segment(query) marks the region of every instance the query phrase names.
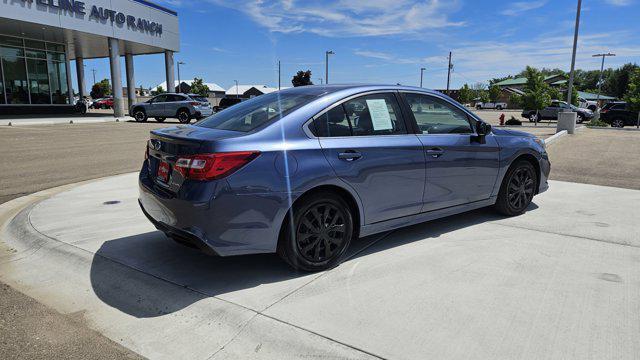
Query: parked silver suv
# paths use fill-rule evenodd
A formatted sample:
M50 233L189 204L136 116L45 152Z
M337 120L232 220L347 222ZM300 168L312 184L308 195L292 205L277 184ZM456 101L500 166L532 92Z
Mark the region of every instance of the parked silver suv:
M191 94L163 93L145 102L133 104L130 108L130 114L138 122L145 122L150 117L155 118L158 122L162 122L167 118L177 118L182 123L189 123L192 118L199 119L213 115L212 107L206 98L199 95Z

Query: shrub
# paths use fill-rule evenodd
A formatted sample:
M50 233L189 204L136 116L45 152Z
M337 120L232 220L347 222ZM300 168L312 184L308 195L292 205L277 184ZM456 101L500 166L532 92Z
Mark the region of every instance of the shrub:
M607 127L610 125L605 122L599 119L592 119L588 124L587 122L587 126L594 127Z
M516 119L513 115L510 119L505 122L505 125L514 126L521 126L523 122L517 119Z

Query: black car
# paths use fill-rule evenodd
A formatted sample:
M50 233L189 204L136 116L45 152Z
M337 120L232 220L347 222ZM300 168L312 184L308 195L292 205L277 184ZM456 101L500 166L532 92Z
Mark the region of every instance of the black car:
M237 104L243 101L243 99L239 98L223 98L218 105L213 107L214 112L216 112L220 111Z
M595 115L592 110L577 107L573 105L569 105L567 102L554 100L550 105L540 111L530 110L523 110L522 117L529 119L530 122L538 122L542 120L557 120L560 112L570 109L577 113L577 122L581 123L592 119Z
M602 109L600 114L600 118L603 122L607 123L613 127L623 128L625 126L636 126L638 122L639 113L631 110L626 102L612 102L606 104Z

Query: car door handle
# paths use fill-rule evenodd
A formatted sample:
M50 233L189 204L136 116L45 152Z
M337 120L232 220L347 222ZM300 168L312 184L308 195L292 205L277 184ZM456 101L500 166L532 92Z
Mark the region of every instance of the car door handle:
M437 158L443 155L444 154L444 150L441 148L436 147L428 149L427 148L426 153L429 155L434 158Z
M362 154L358 152L352 150L348 150L344 152L340 152L337 157L341 160L350 161L354 161L359 159L362 158Z

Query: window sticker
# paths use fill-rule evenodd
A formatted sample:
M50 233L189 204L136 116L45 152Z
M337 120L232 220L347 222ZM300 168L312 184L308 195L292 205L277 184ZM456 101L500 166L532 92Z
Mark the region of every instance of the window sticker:
M393 126L387 105L385 99L370 99L366 101L372 121L374 131L383 130L392 130Z

